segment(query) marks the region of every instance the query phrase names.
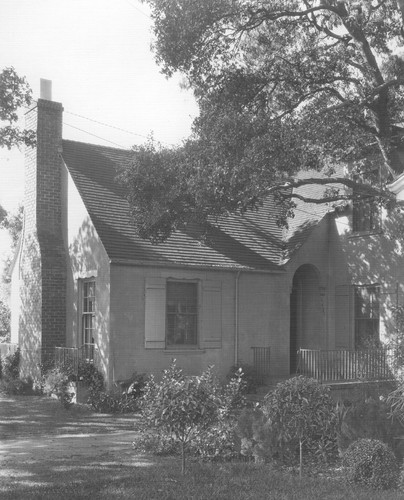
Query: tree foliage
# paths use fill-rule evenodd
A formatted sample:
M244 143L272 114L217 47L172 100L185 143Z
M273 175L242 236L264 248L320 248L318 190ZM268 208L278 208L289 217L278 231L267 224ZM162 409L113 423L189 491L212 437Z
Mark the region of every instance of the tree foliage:
M163 240L175 229L191 221L205 221L210 217L257 208L268 194L272 193L290 209L296 192L290 190L304 182L295 176L299 170L323 170L328 178L304 180L327 185L322 202L334 202L350 198L353 187L359 185L361 195L388 197L384 184L403 170L396 150L402 143L404 65L403 28L403 2L394 0L205 0L145 0L151 7L155 38L154 48L157 61L167 76L180 72L198 100L200 113L194 124L192 137L177 148L169 149L147 144L137 149L131 166L124 168L122 180L129 188L129 199L136 224L142 235L158 241ZM335 170L342 162L350 165L350 176L339 176ZM370 178L376 164L379 174Z
M21 129L16 125L19 118L18 111L21 107L30 106L32 99L32 92L25 78L18 75L13 67L4 68L0 75L0 146L10 149L14 146L21 144L32 145L35 141L35 132Z
M291 448L299 446L300 452L300 475L302 474L303 456L303 444L312 441L320 451L325 451L325 447L329 445L333 447L336 441L336 434L337 424L335 404L331 396L329 387L323 385L314 379L298 376L277 384L276 388L266 396L262 409L265 418L268 423L272 433L276 438L279 448Z
M217 380L213 372L213 367L210 367L199 376L190 377L184 375L182 370L177 367L175 359L169 368L163 371L163 375L160 381L156 381L152 376L145 385L144 392L140 400L140 406L145 427L155 429L172 438L181 445L182 461L182 472L185 472L185 458L186 448L193 442L205 434L215 424L225 419L230 419L235 409L243 404L242 389L242 371L238 372L238 377L222 387Z

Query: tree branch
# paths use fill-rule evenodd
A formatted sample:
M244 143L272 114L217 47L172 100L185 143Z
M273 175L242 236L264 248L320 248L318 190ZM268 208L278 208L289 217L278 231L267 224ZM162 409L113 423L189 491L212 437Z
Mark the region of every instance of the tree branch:
M343 200L348 200L352 198L352 195L334 195L329 197L317 198L309 198L293 191L298 188L309 185L318 185L323 186L338 185L347 187L353 190L358 194L364 197L372 197L376 196L388 199L393 199L394 195L388 191L366 184L360 183L352 179L344 177L323 177L319 178L315 177L300 179L294 179L292 178L271 187L267 191L268 194L277 192L282 194L280 195L286 199L294 197L305 201L310 200L310 203L322 203Z

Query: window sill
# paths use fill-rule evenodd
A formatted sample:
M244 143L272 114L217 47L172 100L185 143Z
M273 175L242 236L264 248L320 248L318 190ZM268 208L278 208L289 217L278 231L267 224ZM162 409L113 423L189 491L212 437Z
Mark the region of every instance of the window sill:
M169 349L171 348L166 348L163 352L168 355L177 354L192 354L194 355L203 354L207 352L205 350L194 348L196 349L188 348L175 348Z

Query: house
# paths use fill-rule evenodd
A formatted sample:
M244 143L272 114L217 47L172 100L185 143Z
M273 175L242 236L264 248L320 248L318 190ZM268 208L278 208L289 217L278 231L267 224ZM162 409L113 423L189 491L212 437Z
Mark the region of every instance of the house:
M21 345L22 375L35 377L44 361L53 355L56 346L79 347L85 344L95 345L99 355L99 364L109 387L136 372L160 373L174 358L188 374L198 373L212 364L223 377L236 363L267 365L270 348L270 377L278 379L296 373L299 349L330 351L355 349L362 337L387 339L393 328L392 307L402 303L404 278L402 242L396 239L396 228L402 219L380 218L372 211L349 211L339 214L324 205L299 203L287 230L278 227L275 220L277 206L270 197L259 211L228 217L210 226L207 239L202 239L199 228L195 226L177 232L164 243L156 246L139 238L131 222L123 189L116 181L117 168L131 158L131 151L66 140L62 137L62 105L43 95L26 114L26 125L37 132L37 146L26 150L24 226L12 274L12 341ZM305 186L311 197L321 197L321 187ZM401 185L392 187L400 197L404 191Z

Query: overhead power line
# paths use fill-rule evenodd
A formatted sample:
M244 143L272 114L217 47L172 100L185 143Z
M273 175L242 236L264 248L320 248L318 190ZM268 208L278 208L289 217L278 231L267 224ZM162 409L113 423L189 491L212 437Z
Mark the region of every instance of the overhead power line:
M134 5L128 0L125 1L135 10L140 13L147 18L151 20L151 17L140 9Z
M80 128L72 125L65 122L62 123L67 126L75 129L92 136L102 140L119 147L119 148L128 150L129 148L126 147L122 145L109 140L97 135Z
M87 117L76 113L70 112L65 110L64 112L73 116L74 116L90 121L94 123L114 129L135 136L141 137L147 139L148 137L144 135L136 133L133 132L116 126Z

